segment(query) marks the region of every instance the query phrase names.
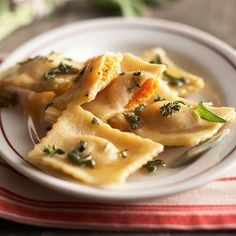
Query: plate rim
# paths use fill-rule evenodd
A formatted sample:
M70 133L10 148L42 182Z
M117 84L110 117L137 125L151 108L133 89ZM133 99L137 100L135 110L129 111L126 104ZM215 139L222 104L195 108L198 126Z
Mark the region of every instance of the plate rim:
M14 52L8 56L1 66L0 70L2 70L7 62L12 60L21 50L34 44L44 38L50 38L52 35L59 34L65 30L69 30L78 27L87 27L94 24L114 23L123 24L129 23L133 24L156 25L177 31L182 32L207 43L213 47L217 47L218 51L230 58L236 69L236 54L233 48L219 39L203 31L181 23L160 19L145 18L127 19L116 17L109 17L111 18L106 18L87 20L71 23L51 30L33 38L14 50ZM148 194L143 193L136 196L132 194L128 196L123 195L117 196L106 190L102 189L103 194L101 193L91 193L80 191L73 191L73 189L69 189L58 185L39 176L31 172L36 170L23 166L15 166L13 162L2 149L1 143L0 150L1 155L5 161L22 174L39 183L52 189L78 197L87 198L98 201L104 201L115 202L120 201L141 200L152 199L158 197L169 195L189 190L204 184L213 180L236 165L236 161L233 161L233 165L226 166L214 173L214 171L204 179L200 179L201 175L193 182L191 186L186 185L180 189L167 191L161 194L157 191ZM58 179L57 177L51 176L41 171L41 173L53 180L54 178ZM235 152L235 148L229 155L228 158L232 157ZM99 191L96 187L94 191ZM218 169L219 165L217 165Z

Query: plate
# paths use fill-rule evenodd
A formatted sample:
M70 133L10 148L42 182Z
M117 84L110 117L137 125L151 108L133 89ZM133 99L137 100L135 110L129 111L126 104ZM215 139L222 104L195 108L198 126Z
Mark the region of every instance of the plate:
M28 56L33 56L39 54L45 54L55 50L64 56L83 61L89 57L109 51L115 52L119 51L123 52L127 51L137 55L142 51L149 48L158 46L163 47L178 64L187 70L206 78L206 87L202 92L192 96L192 99L198 100L212 101L217 105L223 104L229 106L236 107L236 56L234 50L223 42L204 32L182 24L162 20L146 19L136 19L108 18L104 19L84 21L64 26L46 33L31 40L13 52L4 62L0 69L3 70ZM138 172L129 177L126 184L112 189L102 189L89 186L76 182L72 182L52 176L38 170L26 162L24 158L33 146L29 131L30 123L25 120L22 115L13 110L2 109L0 115L0 152L2 156L11 166L24 175L48 187L77 197L107 202L143 200L181 192L202 185L219 177L230 169L236 166L236 133L235 125L230 125L231 132L216 146L192 164L178 168L165 168L154 174L145 174ZM170 148L161 156L167 163L176 158L183 152L183 148Z

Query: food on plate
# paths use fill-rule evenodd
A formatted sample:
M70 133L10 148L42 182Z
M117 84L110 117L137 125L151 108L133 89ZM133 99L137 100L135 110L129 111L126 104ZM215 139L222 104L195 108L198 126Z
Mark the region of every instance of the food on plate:
M35 147L29 154L26 160L38 167L49 172L57 173L60 176L65 176L80 180L86 183L98 186L105 186L124 183L126 179L130 174L139 169L149 161L150 161L163 150L163 145L154 142L148 139L141 138L131 133L122 132L112 128L107 124L100 120L91 113L85 110L74 102L72 102L59 118L52 128L42 140Z
M228 107L215 107L212 103L200 101L196 102L189 100L187 96L204 88L204 80L200 77L187 72L177 67L167 56L164 50L160 48L155 48L144 52L142 58L133 55L129 53L107 53L90 58L84 62L78 62L68 58L61 58L57 53L52 53L46 56L37 56L23 61L0 74L0 107L14 107L17 103L40 130L41 124L47 124L48 129L43 134L25 159L36 167L51 174L72 180L80 181L86 184L101 187L106 187L124 183L131 174L142 168L148 172L154 172L161 167L166 167L165 160L160 159L159 154L164 151L164 146L181 146L192 147L172 167L184 164L188 161L194 159L212 147L225 133L224 129L226 124L235 120L234 108Z
M165 51L161 48L153 48L143 52L141 57L145 60L151 63L156 64L164 64L167 66L167 70L163 73L162 78L166 82L173 92L182 97L184 97L196 92L200 91L204 86L204 82L203 78L200 77L187 72L176 65L167 55Z

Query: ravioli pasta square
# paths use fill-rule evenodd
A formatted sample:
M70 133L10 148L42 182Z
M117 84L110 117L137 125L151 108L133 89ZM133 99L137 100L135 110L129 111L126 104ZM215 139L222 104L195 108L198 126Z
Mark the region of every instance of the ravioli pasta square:
M53 126L51 131L41 140L29 154L26 160L38 167L51 173L56 173L60 175L65 175L73 179L81 180L85 183L98 186L106 186L124 183L127 177L158 155L163 150L163 146L148 139L144 139L133 134L129 133L124 133L116 129L111 128L109 125L99 120L91 113L78 106L74 102L67 107L63 114ZM95 164L94 168L82 165L75 164L68 159L68 154L79 146L82 142L86 143L87 146L85 155L91 155ZM64 151L63 155L56 154L52 156L42 151L49 145L54 145Z

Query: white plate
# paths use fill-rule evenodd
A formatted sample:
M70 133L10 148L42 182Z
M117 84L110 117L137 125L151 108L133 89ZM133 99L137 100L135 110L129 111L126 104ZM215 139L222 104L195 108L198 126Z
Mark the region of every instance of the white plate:
M229 106L236 107L236 57L232 48L210 35L196 29L177 23L160 20L146 19L140 19L126 20L118 18L109 19L93 20L68 25L46 33L28 42L19 48L8 57L1 67L1 71L28 56L47 53L52 51L61 52L63 56L71 57L75 59L82 60L94 55L109 51L127 51L138 55L141 51L151 47L160 46L167 50L171 56L178 64L192 72L203 76L207 81L207 85L203 92L192 98L197 100L201 99L213 101L217 105L223 104ZM217 178L236 165L236 141L235 127L230 127L231 131L220 143L194 163L178 169L164 169L153 175L145 175L138 172L129 178L126 184L114 189L100 189L51 176L36 169L24 161L24 157L33 146L29 136L27 124L21 115L12 110L3 109L0 118L0 152L4 159L12 166L24 175L48 187L79 197L85 197L89 199L104 201L123 201L147 199L179 192L199 186ZM173 148L164 154L167 162L179 156L182 150L181 148Z

